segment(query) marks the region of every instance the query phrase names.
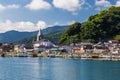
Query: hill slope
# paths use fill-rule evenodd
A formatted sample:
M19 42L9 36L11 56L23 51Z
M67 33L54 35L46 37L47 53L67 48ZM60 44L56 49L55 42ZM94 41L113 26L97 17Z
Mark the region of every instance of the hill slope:
M22 43L27 42L25 43L30 43L31 42L35 39L37 38L35 38L38 31L32 32L20 32L12 30L13 31L9 31L5 33L1 33L0 36L0 41L1 43L6 42L10 42L8 43L13 42L17 42L15 41ZM47 38L51 40L51 37L54 42L55 39L54 40L52 36L50 37L48 36L53 34L53 33L65 30L67 27L68 26L52 26L54 27L49 27L45 29L42 30L43 35L46 35L46 37L49 37ZM55 37L55 35L53 36ZM57 35L56 37L58 37Z
M1 43L6 42L12 42L18 40L23 39L27 37L29 37L35 35L35 32L23 32L13 31L9 31L5 33L1 33L0 36L0 41Z
M59 43L66 44L76 42L74 43L79 42L92 42L107 41L110 39L116 39L120 40L120 36L119 38L120 34L120 7L115 7L113 6L109 8L110 9L100 11L98 14L91 16L89 18L86 22L80 25L76 26L76 24L70 25L68 29L67 28L64 34L63 32L63 34L60 38Z
M45 39L47 39L51 41L56 44L57 44L59 39L62 34L63 34L64 30L60 30L62 31L51 32L53 33L45 34L43 35ZM26 38L18 41L12 42L15 44L24 44L22 43L27 44L29 44L36 40L36 35L33 36L29 38Z

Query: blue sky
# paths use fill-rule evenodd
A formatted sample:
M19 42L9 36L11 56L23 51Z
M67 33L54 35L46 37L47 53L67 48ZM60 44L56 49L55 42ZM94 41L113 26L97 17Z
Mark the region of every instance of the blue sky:
M120 6L120 0L0 0L0 28L1 26L0 33L2 33L10 30L25 31L34 31L38 29L38 26L41 26L42 29L48 27L48 26L59 25L68 25L73 23L76 21L81 23L87 21L88 17L92 15L97 14L100 10L104 9L108 9L111 6Z

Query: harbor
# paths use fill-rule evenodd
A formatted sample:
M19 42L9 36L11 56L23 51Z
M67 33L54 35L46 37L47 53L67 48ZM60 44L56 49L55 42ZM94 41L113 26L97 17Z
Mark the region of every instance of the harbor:
M115 56L111 55L113 56L109 55L97 55L97 56L93 54L89 55L84 55L86 54L82 55L73 55L65 54L61 55L51 54L40 54L36 55L32 54L25 54L22 53L18 54L4 54L6 55L1 54L0 57L3 58L26 58L24 57L29 58L35 58L33 57L40 58L58 58L69 59L73 59L86 60L107 60L120 61L120 56L115 55L117 56Z
M0 56L3 57L33 57L46 58L50 57L51 58L73 58L84 59L88 60L91 59L95 60L93 59L104 60L115 60L119 61L120 59L120 44L119 40L110 40L106 42L100 42L100 41L97 43L84 42L76 43L71 42L70 44L55 44L51 41L45 38L44 37L42 33L40 27L36 36L36 40L31 44L13 44L5 43L1 44L0 49Z

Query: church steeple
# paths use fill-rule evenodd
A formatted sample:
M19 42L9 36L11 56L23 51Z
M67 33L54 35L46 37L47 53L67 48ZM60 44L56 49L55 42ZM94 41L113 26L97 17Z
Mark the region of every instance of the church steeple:
M42 39L42 34L40 26L39 28L38 26L39 30L37 36L37 41L38 41Z

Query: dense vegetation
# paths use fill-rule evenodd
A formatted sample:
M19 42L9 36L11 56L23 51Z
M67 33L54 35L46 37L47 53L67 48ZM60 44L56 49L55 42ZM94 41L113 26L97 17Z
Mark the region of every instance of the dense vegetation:
M72 42L78 42L80 39L81 25L81 24L77 22L69 26L69 28L65 31L61 37L60 37L59 41L60 45L61 43L68 44Z
M120 39L120 35L119 37L120 33L120 7L115 7L113 6L111 7L107 10L103 10L101 11L97 14L93 16L90 16L86 22L81 25L80 23L75 23L69 26L69 27L63 34L60 38L59 41L59 43L66 44L70 43L71 42L78 42L82 41L84 42L88 41L86 42L91 42L106 41L106 40L115 38Z

